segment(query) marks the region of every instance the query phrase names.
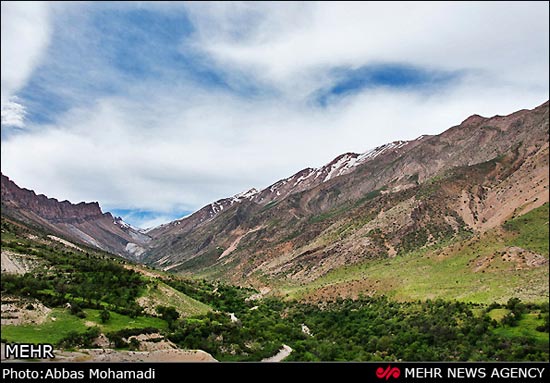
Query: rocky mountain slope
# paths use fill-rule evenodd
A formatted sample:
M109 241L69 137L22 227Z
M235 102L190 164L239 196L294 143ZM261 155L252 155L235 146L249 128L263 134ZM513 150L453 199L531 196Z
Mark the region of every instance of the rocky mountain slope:
M72 204L67 201L60 202L20 188L2 174L2 214L46 229L71 240L88 244L174 272L199 274L243 284L251 283L259 287L278 281L309 283L339 268L372 260L389 259L431 246L460 242L501 227L506 221L530 212L548 202L548 102L532 110L522 110L507 116L483 117L475 115L437 136L422 136L415 140L393 142L361 154L345 153L321 168L307 168L260 191L254 189L211 203L189 216L146 231L135 229L108 213L103 213L97 203Z
M283 199L292 194L307 190L326 182L335 177L350 173L358 166L384 153L388 155L397 151L403 151L414 148L420 141L429 136L422 136L413 141L398 141L386 144L361 154L353 153L346 153L339 156L329 163L319 168L306 168L287 178L280 180L261 191L254 188L229 198L222 199L205 206L193 214L163 225L148 230L148 234L154 238L161 238L167 235L182 235L211 220L234 204L246 201L251 201L261 205L266 205Z
M148 236L124 222L121 218L115 218L109 213L102 213L98 202L73 204L68 201L59 202L58 200L41 195L37 195L34 191L20 188L6 176L1 174L1 202L2 214L81 243L88 244L107 251L130 258L139 258L143 248L150 240Z
M508 219L525 213L548 202L548 102L532 110L522 110L507 116L483 117L475 115L439 135L421 137L415 141L391 143L364 154L346 153L320 169L306 169L259 192L250 192L236 203L215 203L188 217L149 231L153 239L143 257L144 261L165 269L177 272L196 272L237 282L282 279L307 282L326 274L329 270L371 259L394 257L422 247L484 232L502 224Z

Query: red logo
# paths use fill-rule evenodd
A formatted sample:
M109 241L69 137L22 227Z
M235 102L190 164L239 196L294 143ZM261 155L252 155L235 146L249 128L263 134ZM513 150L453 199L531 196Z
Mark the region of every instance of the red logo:
M383 379L388 380L391 378L399 378L400 374L400 370L397 366L392 368L389 364L385 370L381 367L377 368L376 373L376 375L379 379Z

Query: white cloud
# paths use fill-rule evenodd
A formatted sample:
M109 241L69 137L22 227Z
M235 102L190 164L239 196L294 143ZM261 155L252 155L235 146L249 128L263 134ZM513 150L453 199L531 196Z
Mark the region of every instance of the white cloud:
M1 108L1 122L2 126L7 126L20 128L24 127L24 120L26 112L24 106L18 103L18 99L15 95L2 103Z
M432 3L320 2L286 6L276 3L253 5L248 4L236 7L227 3L192 4L188 5L197 28L195 48L206 52L221 64L248 70L262 80L294 93L307 83L314 87L318 82L318 71L335 66L356 67L371 63L390 62L404 62L417 66L447 70L475 69L502 82L508 82L525 86L540 86L548 83L549 27L547 2L494 3L456 2ZM240 34L231 33L239 19L256 18L252 28L242 28Z
M24 86L43 56L50 40L51 32L49 17L48 4L44 2L15 2L7 1L1 3L1 84L2 104Z
M117 208L138 209L169 213L173 211L194 210L212 201L252 187L264 187L305 167L322 165L341 153L348 151L360 152L395 139L412 139L422 134L435 134L459 123L474 111L487 115L503 114L542 102L537 93L524 93L520 101L513 97L514 88L504 95L501 88L484 90L466 85L448 92L428 97L411 92L398 92L387 90L373 90L346 101L331 109L313 109L280 103L241 100L237 97L181 89L170 92L172 97L157 95L146 101L111 98L103 99L87 110L74 110L59 121L56 128L43 129L39 132L13 137L2 145L2 170L22 186L31 186L41 193L72 201L99 200L106 210ZM183 105L180 101L189 92L196 96Z

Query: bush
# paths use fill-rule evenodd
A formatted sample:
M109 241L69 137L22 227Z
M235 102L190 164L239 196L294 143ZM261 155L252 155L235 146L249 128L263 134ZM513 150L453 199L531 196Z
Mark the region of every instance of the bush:
M103 309L100 314L100 318L102 323L106 323L110 318L110 314L108 310L107 309Z
M157 313L160 315L163 320L167 321L169 325L179 318L179 314L175 308L170 306L171 307L163 306L158 306L156 309Z
M544 324L536 327L536 331L541 332L550 332L550 323L549 314L547 314L543 316Z
M93 342L100 334L100 329L97 327L91 327L87 329L85 333L81 334L75 331L71 331L65 338L58 342L58 346L63 348L82 347L92 347Z
M69 303L69 310L71 314L76 316L80 318L85 318L86 316L81 307L76 302L73 302Z
M130 339L129 346L129 350L134 351L138 351L140 346L140 341L136 338L134 337Z

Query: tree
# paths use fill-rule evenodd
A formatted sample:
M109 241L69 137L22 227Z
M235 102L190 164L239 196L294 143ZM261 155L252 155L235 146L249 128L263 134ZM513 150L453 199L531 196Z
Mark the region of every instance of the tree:
M156 309L157 313L161 314L161 318L167 322L169 328L173 330L175 327L176 320L180 317L180 315L177 310L173 307L162 306L158 306Z
M107 309L103 309L100 314L100 318L102 323L106 323L110 318L110 313Z
M522 315L525 310L525 306L521 301L519 298L514 297L509 299L506 305L506 308L513 312L515 316L519 318Z
M130 339L129 346L129 350L132 351L138 351L140 346L140 342L137 338L133 337Z
M550 328L550 318L548 313L541 318L544 320L544 324L536 327L536 331L543 332L549 332Z
M107 334L106 334L109 340L113 343L115 348L122 348L126 346L127 344L123 339L121 335L117 333L109 333Z
M162 319L168 322L170 326L174 321L178 319L180 315L174 307L160 306L156 307L156 312L160 314Z
M82 309L76 302L72 302L69 304L70 308L70 313L80 318L85 318L86 316L85 312Z

